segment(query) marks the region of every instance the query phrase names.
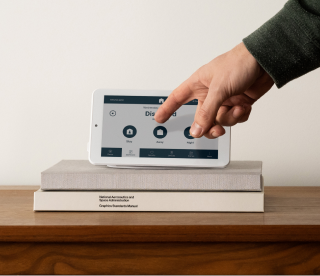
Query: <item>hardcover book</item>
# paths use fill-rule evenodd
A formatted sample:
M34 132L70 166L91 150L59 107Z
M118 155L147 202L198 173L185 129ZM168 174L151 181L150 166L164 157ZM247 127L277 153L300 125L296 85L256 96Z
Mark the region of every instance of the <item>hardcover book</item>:
M264 193L263 189L257 192L247 192L249 191L236 192L180 191L85 191L47 191L39 190L34 193L34 210L37 211L156 211L191 212L264 212Z
M178 168L166 170L152 169L126 169L112 168L105 166L95 166L86 160L63 160L52 167L41 173L41 188L43 191L52 190L60 191L65 190L89 190L93 191L98 190L102 190L115 191L119 190L136 191L230 191L253 191L257 192L262 191L262 161L231 161L229 165L225 168L205 168L201 169L185 168Z

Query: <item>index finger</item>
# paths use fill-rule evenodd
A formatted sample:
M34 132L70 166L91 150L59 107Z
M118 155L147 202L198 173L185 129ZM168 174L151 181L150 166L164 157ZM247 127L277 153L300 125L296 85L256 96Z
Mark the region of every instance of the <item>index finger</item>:
M163 123L167 121L175 111L181 107L184 104L192 100L193 100L193 94L185 80L181 85L171 92L166 101L160 106L155 115L154 118L158 123Z

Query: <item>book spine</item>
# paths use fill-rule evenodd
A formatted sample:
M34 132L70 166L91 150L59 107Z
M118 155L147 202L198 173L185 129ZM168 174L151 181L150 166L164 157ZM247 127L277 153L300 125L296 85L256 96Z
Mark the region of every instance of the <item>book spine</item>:
M111 191L80 191L76 192L70 191L39 191L34 193L34 210L37 211L163 211L186 212L264 212L264 192L185 192L141 192L119 191L115 192Z

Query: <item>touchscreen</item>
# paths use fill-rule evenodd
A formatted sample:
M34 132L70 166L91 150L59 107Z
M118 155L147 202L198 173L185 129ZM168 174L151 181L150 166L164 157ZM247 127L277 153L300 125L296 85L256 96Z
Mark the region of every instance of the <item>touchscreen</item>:
M162 124L157 123L154 119L154 114L167 97L155 96L109 96L104 96L102 141L101 152L101 157L125 157L148 158L172 158L205 159L218 159L218 139L194 138L189 133L190 127L193 122L197 106L197 100L194 100L184 105L176 111L166 123Z

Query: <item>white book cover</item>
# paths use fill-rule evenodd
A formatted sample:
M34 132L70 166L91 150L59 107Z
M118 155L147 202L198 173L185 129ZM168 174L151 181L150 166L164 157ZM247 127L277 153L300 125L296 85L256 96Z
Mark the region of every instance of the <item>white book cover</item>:
M208 192L172 191L168 192L164 191L47 191L39 190L34 193L34 211L148 211L181 212L264 212L264 190L257 192Z

